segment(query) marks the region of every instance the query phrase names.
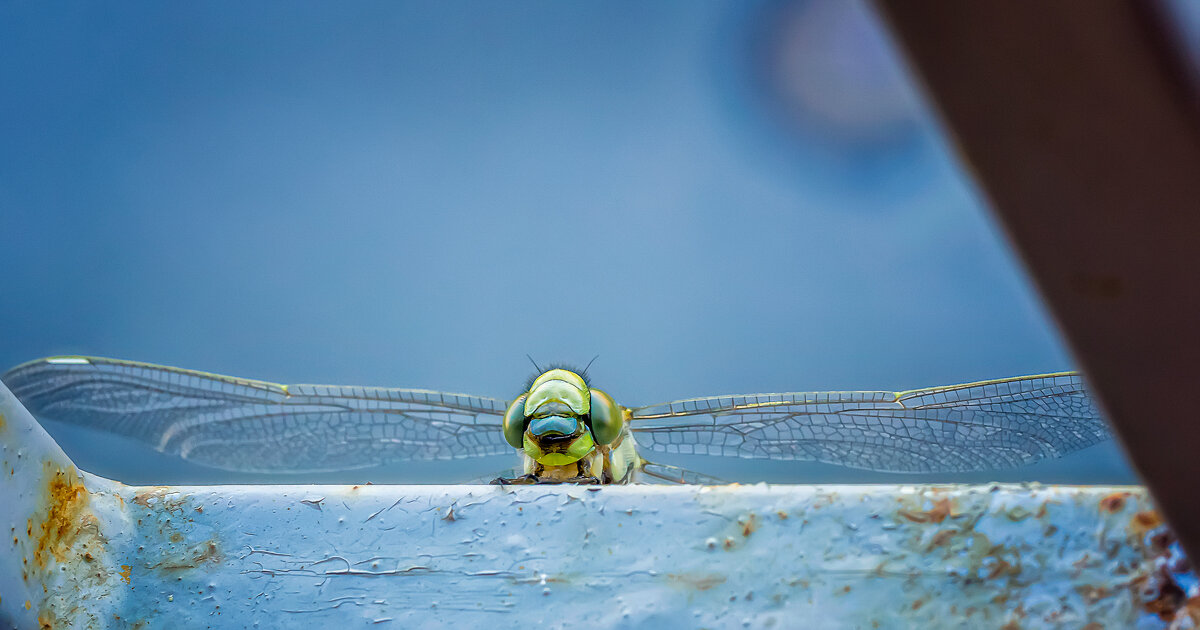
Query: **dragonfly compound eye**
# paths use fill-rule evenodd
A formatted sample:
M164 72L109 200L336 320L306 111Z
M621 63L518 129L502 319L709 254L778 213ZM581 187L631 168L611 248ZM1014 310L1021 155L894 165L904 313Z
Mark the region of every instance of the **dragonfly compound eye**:
M509 406L504 416L503 423L503 433L506 441L512 446L519 449L523 448L523 435L526 429L525 402L528 395L524 394L512 402Z
M594 440L599 444L609 444L616 440L622 430L624 420L622 410L609 395L602 391L592 388L590 392L590 426Z

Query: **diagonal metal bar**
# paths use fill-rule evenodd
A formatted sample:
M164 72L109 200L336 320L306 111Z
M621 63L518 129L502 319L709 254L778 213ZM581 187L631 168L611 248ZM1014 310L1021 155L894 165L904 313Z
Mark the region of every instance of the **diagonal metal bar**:
M1032 274L1134 462L1193 557L1200 557L1200 506L1190 488L1200 473L1200 429L1190 397L1200 381L1200 282L1200 135L1193 84L1154 4L1129 0L1055 2L878 0L966 160Z

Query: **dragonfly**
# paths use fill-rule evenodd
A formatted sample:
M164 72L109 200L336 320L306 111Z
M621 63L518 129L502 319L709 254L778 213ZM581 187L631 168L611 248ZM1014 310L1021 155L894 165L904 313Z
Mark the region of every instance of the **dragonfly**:
M64 355L29 362L9 370L1 379L36 417L69 422L133 438L165 453L208 466L240 472L322 472L351 470L410 460L450 460L518 453L520 475L496 478L496 484L560 483L619 484L638 482L719 483L717 478L647 459L653 453L706 455L748 459L814 461L867 470L900 473L945 473L1012 468L1065 454L1108 439L1109 431L1078 373L1060 372L898 392L878 391L814 392L714 396L627 408L593 385L585 371L552 366L529 381L523 393L512 401L419 389L317 385L286 385L126 360Z

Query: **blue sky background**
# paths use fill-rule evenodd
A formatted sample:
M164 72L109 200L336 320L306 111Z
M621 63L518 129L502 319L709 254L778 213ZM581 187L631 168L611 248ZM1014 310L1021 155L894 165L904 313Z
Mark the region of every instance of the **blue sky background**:
M583 363L599 353L592 379L626 405L725 393L842 389L901 389L1067 369L1073 362L1033 289L873 17L861 4L827 2L546 3L512 6L481 3L273 3L0 5L0 138L0 201L4 230L0 365L66 353L121 357L269 380L431 388L510 399L531 369L525 357ZM243 478L183 464L116 439L50 423L51 430L83 467L129 481L228 481ZM1134 481L1115 446L1014 473L979 477L1091 482ZM884 480L825 466L752 462L735 469L704 459L689 466L749 480ZM458 469L438 465L373 472L375 480L436 479Z

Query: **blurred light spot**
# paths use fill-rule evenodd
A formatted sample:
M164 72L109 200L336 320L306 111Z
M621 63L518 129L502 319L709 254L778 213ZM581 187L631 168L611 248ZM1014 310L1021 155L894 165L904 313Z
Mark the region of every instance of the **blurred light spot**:
M775 101L774 106L794 125L815 130L839 143L877 147L908 139L920 127L920 105L878 18L862 1L809 0L776 6L769 20L764 76L769 98Z

